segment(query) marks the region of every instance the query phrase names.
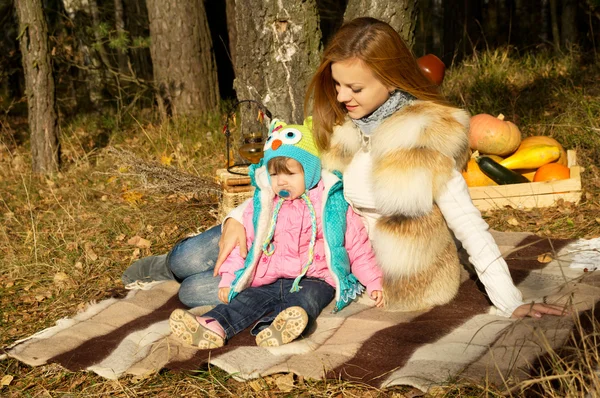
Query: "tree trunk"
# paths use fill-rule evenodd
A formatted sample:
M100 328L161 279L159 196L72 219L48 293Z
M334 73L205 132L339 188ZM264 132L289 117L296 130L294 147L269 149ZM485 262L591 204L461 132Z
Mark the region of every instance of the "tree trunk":
M319 62L321 49L320 41L321 37L315 0L308 0L301 2L294 0L236 0L236 23L237 37L235 61L236 78L234 84L238 99L253 99L261 102L268 107L274 116L287 122L301 123L303 119L303 103L307 85ZM250 128L251 120L256 118L256 110L242 113L242 125L244 129Z
M562 0L561 25L561 41L568 49L568 45L577 43L578 30L577 23L577 0Z
M228 49L232 64L234 68L234 73L236 73L235 69L236 61L237 30L236 23L235 0L226 0L226 13L227 27L229 39L229 47Z
M551 25L552 31L553 43L556 51L560 50L560 39L559 26L558 17L557 0L550 0Z
M203 114L217 110L219 102L218 80L215 59L204 4L201 0L188 2L174 1L147 0L151 39L151 55L153 63L154 78L159 98L166 106L168 114L179 115Z
M418 10L418 0L397 0L393 1L385 0L349 0L344 17L345 22L361 16L367 16L379 19L390 24L400 35L405 41L409 47L413 47Z
M489 0L487 7L485 26L487 29L486 36L486 40L488 44L496 45L498 42L498 13L497 0Z
M122 37L126 35L125 26L123 4L123 0L114 0L115 22L116 31L118 36ZM116 48L117 54L119 72L126 75L129 75L127 48Z
M59 150L58 125L55 98L55 87L52 73L51 58L48 49L48 31L42 8L41 0L16 0L16 7L19 19L20 46L25 74L28 109L28 118L31 134L32 167L35 173L50 173L58 170L59 162Z

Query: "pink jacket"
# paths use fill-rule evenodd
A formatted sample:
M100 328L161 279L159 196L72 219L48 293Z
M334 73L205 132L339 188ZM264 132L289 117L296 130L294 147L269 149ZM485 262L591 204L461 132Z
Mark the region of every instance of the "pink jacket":
M305 202L301 199L284 202L279 212L273 239L275 250L271 256L261 255L251 286L255 287L272 283L281 278L297 278L308 259L308 250L311 233L311 225L310 214ZM345 246L349 256L351 271L366 288L369 295L375 290L382 290L382 272L378 266L365 228L360 217L349 206L347 214L347 227L345 235ZM335 284L326 263L321 214L324 186L321 180L317 186L309 191L309 197L317 211L317 234L312 264L305 276L322 279L335 288ZM234 271L243 268L244 261L236 247L219 269L219 273L222 277L219 287L229 287L235 278ZM251 202L244 211L243 222L247 236L248 249L254 240L254 229L252 225L253 206ZM257 242L261 247L263 242Z

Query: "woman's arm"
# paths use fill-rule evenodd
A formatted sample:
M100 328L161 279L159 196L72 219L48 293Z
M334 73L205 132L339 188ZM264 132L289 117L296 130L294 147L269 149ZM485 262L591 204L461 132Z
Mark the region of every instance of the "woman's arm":
M480 279L484 285L490 299L503 315L515 318L522 318L527 316L539 318L545 314L552 315L563 315L569 313L563 307L539 303L523 303L521 294L512 281L506 262L502 257L498 247L488 230L489 226L481 217L479 210L473 204L465 181L460 173L454 169L452 177L448 182L445 191L435 200L441 210L448 225L455 235L461 242L469 255L469 260L474 266Z
M521 292L516 288L513 282L506 263L502 257L498 247L488 230L489 226L481 217L480 212L473 204L463 177L458 171L454 170L453 175L446 185L446 189L439 196L436 201L449 227L468 253L470 261L474 266L481 281L484 285L491 301L505 316L510 316L523 304Z
M229 254L233 251L235 247L239 245L239 255L244 259L247 255L246 233L243 224L243 216L244 212L251 201L251 198L249 198L229 213L225 218L222 224L222 233L219 242L219 254L215 266L213 276L218 275L220 267L227 258Z

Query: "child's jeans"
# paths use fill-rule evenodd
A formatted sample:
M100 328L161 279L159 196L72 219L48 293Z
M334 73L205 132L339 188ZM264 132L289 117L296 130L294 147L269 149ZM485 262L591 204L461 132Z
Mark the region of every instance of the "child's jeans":
M257 321L260 320L250 333L255 335L270 324L278 313L287 308L294 306L300 306L306 311L309 319L306 330L310 327L320 313L331 301L335 295L335 289L324 280L304 277L300 282L301 289L297 292L291 293L290 290L293 284L294 279L281 279L271 284L258 287L251 287L242 291L228 304L221 304L203 315L203 317L211 317L218 321L225 331L227 340ZM263 319L265 314L271 314Z

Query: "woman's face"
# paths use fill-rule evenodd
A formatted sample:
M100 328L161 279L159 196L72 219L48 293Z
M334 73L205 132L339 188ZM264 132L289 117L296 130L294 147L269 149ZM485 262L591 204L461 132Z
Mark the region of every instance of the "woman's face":
M360 119L370 114L382 105L389 97L394 88L385 86L374 74L370 68L361 60L356 58L352 58L344 61L334 62L331 66L331 70L337 93L337 100L341 103L345 105L349 116L353 119Z
M272 170L269 170L270 176L271 187L277 195L287 200L293 200L301 196L306 190L305 185L304 170L301 164L294 159L289 158L286 162L286 165L290 173L276 173Z

